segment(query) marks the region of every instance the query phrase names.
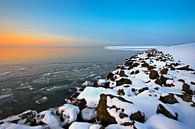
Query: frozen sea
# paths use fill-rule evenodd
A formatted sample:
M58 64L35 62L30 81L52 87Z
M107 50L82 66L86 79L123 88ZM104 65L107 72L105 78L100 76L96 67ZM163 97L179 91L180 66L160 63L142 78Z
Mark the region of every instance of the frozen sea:
M39 111L53 107L59 106L63 104L65 98L70 96L73 92L73 88L79 86L86 80L94 80L98 78L105 78L108 72L115 69L117 65L122 64L125 59L139 53L141 51L133 50L126 51L120 50L108 50L103 47L67 47L65 48L0 48L0 119L4 118L11 115L17 114L26 110L30 109Z

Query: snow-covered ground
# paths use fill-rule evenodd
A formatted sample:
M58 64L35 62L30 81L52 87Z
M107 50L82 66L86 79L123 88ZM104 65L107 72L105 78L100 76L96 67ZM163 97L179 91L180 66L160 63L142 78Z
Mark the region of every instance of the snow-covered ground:
M184 64L174 59L174 57L169 54L164 54L165 50L170 51L174 49L170 46L170 49L166 48L160 48L163 52L155 50L149 50L125 60L124 64L120 65L113 71L108 74L106 78L98 79L93 82L88 80L82 84L82 86L77 88L76 92L71 97L66 99L64 105L59 107L46 110L39 113L30 110L18 115L12 116L6 119L0 121L0 129L15 129L19 128L36 129L43 129L47 128L52 129L60 129L64 128L71 129L103 129L101 128L110 129L194 129L195 125L195 70L188 66L188 64ZM181 46L175 46L175 51L180 48L181 50ZM190 45L185 44L186 48L187 49Z
M156 49L163 51L164 53L168 53L172 55L175 59L179 60L184 63L187 64L188 64L192 67L195 68L195 43L191 43L187 44L184 44L172 46L164 47L160 47Z

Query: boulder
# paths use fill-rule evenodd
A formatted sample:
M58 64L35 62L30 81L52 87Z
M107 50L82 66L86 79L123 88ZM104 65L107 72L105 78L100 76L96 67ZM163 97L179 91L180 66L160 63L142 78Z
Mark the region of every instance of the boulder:
M169 93L168 95L164 96L160 96L160 99L158 100L160 100L164 103L172 104L177 103L179 102L175 99L174 94Z
M68 104L64 104L63 106L59 107L57 111L60 116L61 117L63 121L63 125L71 124L73 122L77 120L77 116L80 112L80 111L79 107L78 107L74 105Z
M130 115L130 119L133 120L138 121L143 123L145 121L145 117L144 113L141 113L140 111L136 111L138 112L133 113Z
M163 107L163 104L159 104L157 110L157 115L159 113L163 114L168 117L172 119L173 119L177 120L178 118L178 114L174 112L174 113L165 108L165 104Z
M158 72L154 70L151 70L149 75L150 79L157 79L159 76Z
M117 123L114 117L110 115L108 111L107 110L107 95L103 94L101 94L99 102L97 108L97 116L103 125L106 125L113 124Z
M121 79L116 81L116 86L119 86L125 84L132 84L131 80L130 79L122 78Z
M120 70L120 72L118 74L122 77L128 77L125 73L125 71L124 70Z
M160 70L160 73L163 74L167 74L168 70L168 68L164 68Z
M114 75L111 71L107 76L107 80L115 81L113 80L115 80Z
M95 119L97 114L95 109L93 108L89 108L88 107L84 108L81 112L81 118L85 121L90 121L94 119Z

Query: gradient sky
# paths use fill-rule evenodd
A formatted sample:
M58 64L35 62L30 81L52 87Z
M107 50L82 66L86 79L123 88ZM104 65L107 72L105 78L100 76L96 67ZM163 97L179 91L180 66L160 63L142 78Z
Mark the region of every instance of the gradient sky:
M174 44L190 42L195 42L195 0L0 0L0 46L72 46L95 45L144 45L148 44L151 45Z

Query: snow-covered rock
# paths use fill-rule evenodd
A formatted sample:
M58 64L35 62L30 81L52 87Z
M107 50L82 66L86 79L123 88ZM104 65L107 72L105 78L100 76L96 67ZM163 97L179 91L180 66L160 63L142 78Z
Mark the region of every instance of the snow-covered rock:
M100 98L100 95L103 93L108 94L112 94L116 95L117 93L117 92L111 89L101 88L103 87L96 87L98 88L94 87L86 87L82 93L81 91L81 93L78 97L78 99L85 99L87 103L87 106L92 108L96 108Z
M49 110L45 110L47 111L43 111L37 115L37 120L40 120L36 122L38 123L41 122L42 122L48 125L50 129L62 129L61 125L61 121L60 121L59 117L58 117L51 112L53 111ZM43 118L39 118L42 116L43 116Z
M44 129L44 127L40 126L30 126L18 124L10 123L4 123L0 125L0 129Z
M96 118L97 114L96 110L93 108L89 108L88 107L84 108L81 112L81 116L83 120L88 121L92 120Z
M63 119L64 119L63 123L64 125L69 124L75 121L76 121L77 117L77 115L78 115L80 111L79 107L69 104L64 104L64 105L58 108L58 112Z
M71 124L69 128L70 129L101 129L102 126L98 124L93 124L86 122L75 122Z

